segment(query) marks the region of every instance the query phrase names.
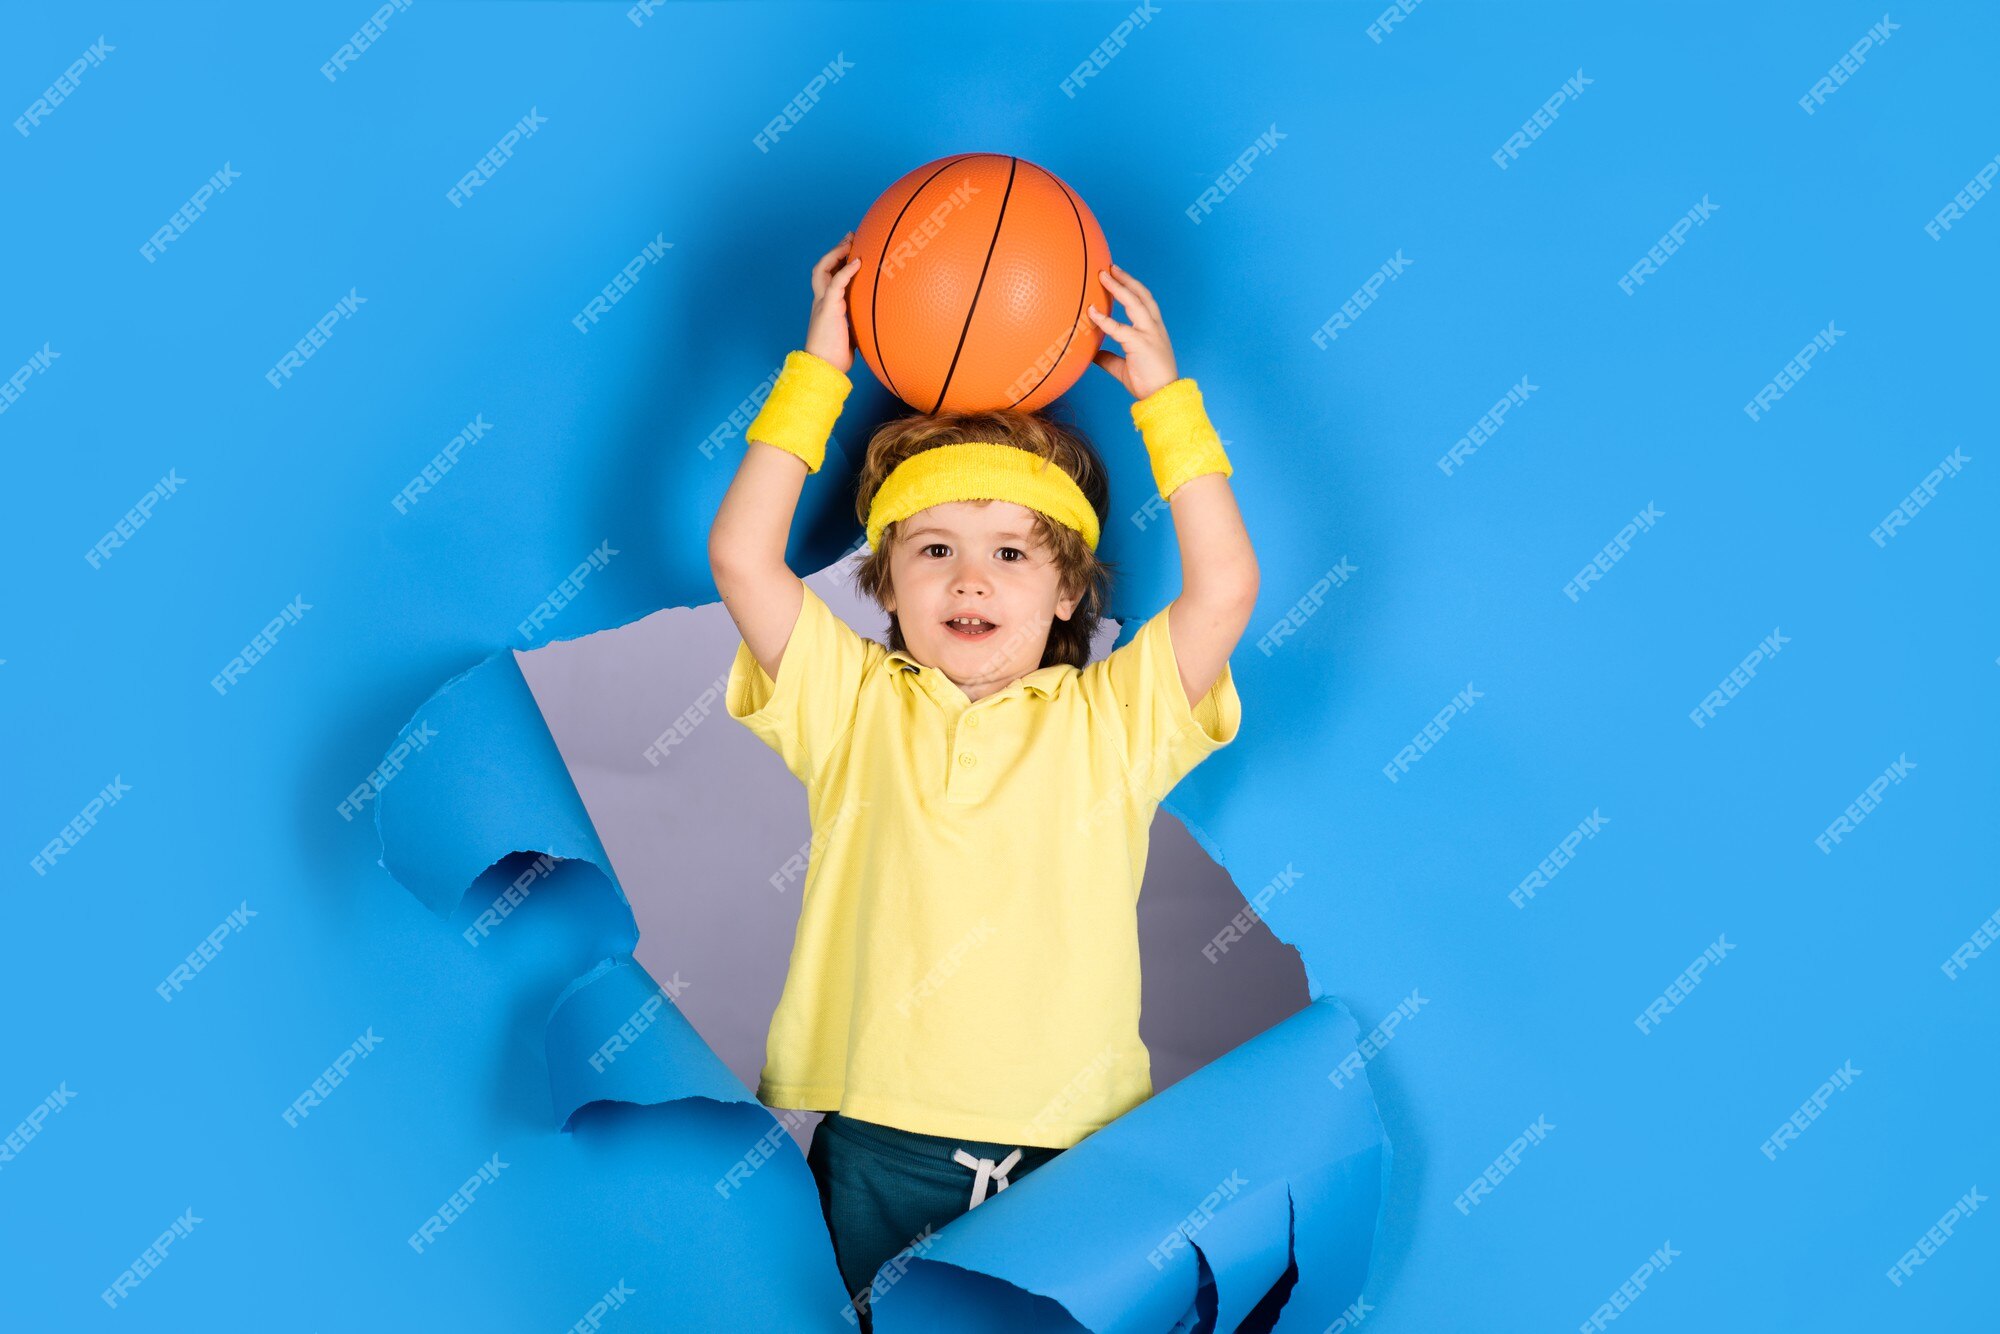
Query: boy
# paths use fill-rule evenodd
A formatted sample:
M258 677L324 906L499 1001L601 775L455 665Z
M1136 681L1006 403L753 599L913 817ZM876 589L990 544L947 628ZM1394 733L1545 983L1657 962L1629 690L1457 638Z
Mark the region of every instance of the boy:
M1227 478L1232 471L1192 380L1180 379L1157 306L1147 289L1115 266L1103 276L1132 323L1088 314L1126 353L1098 352L1095 362L1126 386L1182 551L1183 593L1102 662L1087 658L1108 569L1095 553L1109 498L1103 469L1087 440L1045 417L1016 411L900 418L877 431L858 479L857 509L872 548L858 581L891 616L888 648L855 634L784 563L788 533L806 474L817 470L847 391L854 352L844 291L858 269L850 234L815 265L807 345L788 357L712 526L709 554L718 590L744 638L728 677L727 710L773 748L807 788L814 835L795 944L757 1095L769 1106L826 1111L807 1153L857 1322L865 1332L877 1266L1151 1096L1149 1058L1138 1032L1140 983L1136 912L1154 809L1184 774L1237 735L1241 710L1228 660L1253 611L1259 568Z

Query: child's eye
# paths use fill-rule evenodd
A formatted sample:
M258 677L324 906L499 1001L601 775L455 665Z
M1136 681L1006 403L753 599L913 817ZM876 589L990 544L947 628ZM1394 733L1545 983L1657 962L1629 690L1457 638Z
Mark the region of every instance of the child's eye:
M999 553L1006 559L1005 563L1018 563L1029 559L1027 553L1017 548L1007 547L999 549ZM950 549L948 544L932 543L920 548L921 552L927 556L937 553L942 553L938 558L949 555Z

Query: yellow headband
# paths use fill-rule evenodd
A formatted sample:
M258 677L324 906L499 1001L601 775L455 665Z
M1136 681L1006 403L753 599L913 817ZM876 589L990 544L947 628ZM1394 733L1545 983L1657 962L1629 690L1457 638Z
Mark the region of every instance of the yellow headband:
M1080 533L1093 551L1100 537L1097 514L1073 478L1051 462L1022 448L1003 444L975 442L939 446L911 456L893 469L871 501L866 528L870 550L878 548L881 534L888 525L936 505L962 500L997 499L1018 503Z

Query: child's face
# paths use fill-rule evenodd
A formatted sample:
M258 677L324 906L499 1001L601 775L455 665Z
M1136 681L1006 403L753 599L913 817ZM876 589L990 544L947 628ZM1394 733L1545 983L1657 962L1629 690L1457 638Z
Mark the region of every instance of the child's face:
M955 501L920 511L901 522L890 556L891 586L884 609L895 612L907 651L921 664L938 668L974 700L1002 688L1039 667L1054 619L1068 619L1079 599L1061 595L1059 570L1048 550L1034 536L1034 512L1012 501ZM960 614L980 617L986 627L956 627L946 623Z

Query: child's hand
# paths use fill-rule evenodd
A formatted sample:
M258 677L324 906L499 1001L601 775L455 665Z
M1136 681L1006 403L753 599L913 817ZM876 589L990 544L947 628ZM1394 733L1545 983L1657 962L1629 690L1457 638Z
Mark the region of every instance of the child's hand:
M844 239L817 262L812 273L813 302L804 350L822 359L844 373L852 370L854 345L845 291L859 267L859 258L850 255L854 234L851 230Z
M1116 340L1126 354L1122 357L1102 349L1094 356L1094 363L1116 378L1137 399L1143 399L1179 378L1174 355L1157 304L1148 289L1117 265L1100 272L1109 291L1125 308L1130 324L1119 323L1093 305L1087 307L1091 317L1105 335Z

